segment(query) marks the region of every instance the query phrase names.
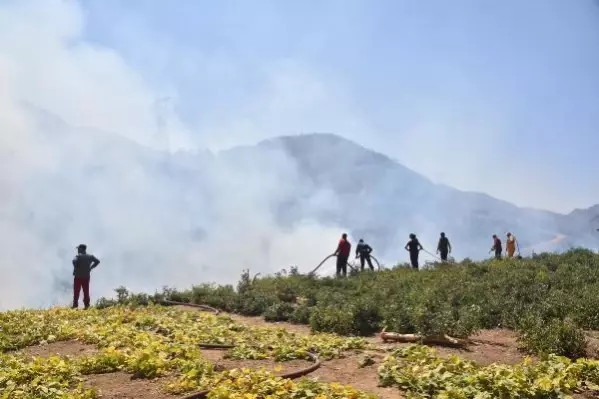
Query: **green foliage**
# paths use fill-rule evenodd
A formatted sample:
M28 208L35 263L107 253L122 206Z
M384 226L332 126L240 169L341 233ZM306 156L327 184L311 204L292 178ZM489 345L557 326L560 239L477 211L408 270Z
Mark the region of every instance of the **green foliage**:
M552 354L574 358L584 357L586 354L587 340L585 336L584 331L579 328L570 320L553 319L546 323L533 317L529 317L524 319L520 328L520 334L519 339L524 348L533 353L545 355Z
M560 398L567 394L580 389L595 390L599 381L599 361L583 359L573 362L567 358L549 354L547 359L532 363L528 358L523 363L513 366L494 364L483 367L455 356L447 357L438 357L434 349L424 346L415 345L395 350L385 358L379 369L380 385L398 387L406 392L408 398L438 398L442 399L459 398Z
M536 353L552 352L575 357L583 352L584 342L578 329L599 330L599 260L599 256L588 250L575 249L562 254L539 254L532 258L476 262L465 260L458 264L417 271L401 266L375 273L363 273L347 278L317 278L299 274L296 268L289 273L283 270L275 275L257 278L245 270L236 289L231 286L202 285L182 292L165 288L162 293L147 298L150 303L161 298L206 304L231 312L247 315L263 315L270 320L289 320L293 322L310 324L314 331L333 332L346 335L369 335L385 327L390 331L431 335L445 334L456 337L468 337L479 330L501 327L517 330L526 337L521 342L527 349ZM134 295L128 294L127 298L121 297L119 303L133 303ZM547 329L552 339L541 339L543 329ZM102 298L99 304L106 306L111 303ZM287 306L281 303L294 304L294 310ZM570 320L559 324L554 320Z
M292 305L284 302L279 302L281 303L276 303L267 308L264 313L264 317L265 321L273 322L288 321L296 308Z
M312 311L313 308L305 305L298 305L290 316L289 322L296 324L309 324Z
M260 397L266 388L270 389L268 398L275 399L310 397L310 392L332 398L373 398L352 388L318 383L298 383L281 379L261 370L246 370L218 372L210 361L203 357L198 343L232 343L238 345L225 356L234 359L262 359L269 358L281 361L296 359L308 359L308 352L316 353L322 359L341 357L346 351L363 349L367 343L361 338L343 338L327 334L300 336L279 328L258 328L236 323L228 317L156 306L136 307L113 306L107 309L92 309L84 311L56 308L44 311L16 311L0 313L0 329L3 335L0 349L11 353L0 353L0 397L20 399L92 399L99 396L93 389L84 388L82 384L84 375L123 371L135 378L153 379L166 376L161 385L165 392L176 394L218 386L216 393L223 394L223 386L240 395L217 397L242 399ZM98 346L98 352L75 359L55 356L29 359L13 350L36 344L71 339ZM125 290L120 289L121 300L136 298ZM280 306L293 306L282 302Z

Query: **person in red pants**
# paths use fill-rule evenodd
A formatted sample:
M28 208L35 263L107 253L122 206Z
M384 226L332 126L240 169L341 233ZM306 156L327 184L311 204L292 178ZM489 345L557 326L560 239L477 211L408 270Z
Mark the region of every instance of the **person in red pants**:
M90 305L89 285L91 270L98 266L100 262L95 256L87 253L87 247L84 243L77 247L78 253L72 261L74 269L73 272L74 279L73 290L73 308L78 308L79 296L82 288L84 296L83 301L86 310Z

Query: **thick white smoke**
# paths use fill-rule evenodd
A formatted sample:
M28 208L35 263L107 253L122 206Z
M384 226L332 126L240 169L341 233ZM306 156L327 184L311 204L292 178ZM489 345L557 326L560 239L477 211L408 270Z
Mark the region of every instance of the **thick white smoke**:
M120 284L135 290L151 291L165 285L183 287L202 282L235 283L242 269L266 273L297 265L303 270L311 269L326 255L332 252L341 229L322 227L309 220L283 230L276 226L272 204L294 186L295 164L282 153L262 165L255 159L253 173L238 167L235 160L206 152L192 152L192 135L173 114L156 113L160 99L174 94L155 91L112 50L91 45L81 40L84 17L76 2L44 1L10 2L0 6L0 223L0 307L40 306L70 302L71 261L77 244L84 243L103 261L92 277L92 300L111 293ZM178 148L189 151L175 153Z

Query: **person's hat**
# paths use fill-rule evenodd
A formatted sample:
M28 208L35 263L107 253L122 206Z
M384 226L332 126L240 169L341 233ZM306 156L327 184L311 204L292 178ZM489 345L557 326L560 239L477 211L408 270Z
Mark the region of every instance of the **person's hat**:
M75 248L78 249L84 249L84 251L87 247L85 244L80 244Z
M364 240L362 239L360 239L359 242L364 242Z

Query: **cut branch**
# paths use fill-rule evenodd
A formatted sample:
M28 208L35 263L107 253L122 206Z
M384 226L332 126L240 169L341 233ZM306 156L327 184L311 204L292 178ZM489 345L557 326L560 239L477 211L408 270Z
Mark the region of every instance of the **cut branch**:
M463 347L467 345L468 341L452 337L447 335L437 336L423 336L419 334L403 334L392 332L386 332L384 328L380 335L383 342L393 342L416 343L436 345L447 346Z

